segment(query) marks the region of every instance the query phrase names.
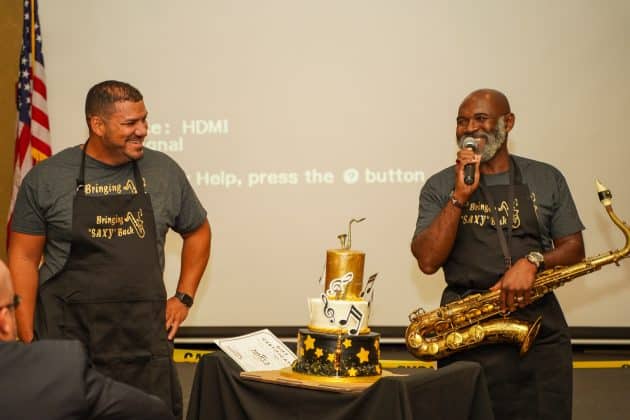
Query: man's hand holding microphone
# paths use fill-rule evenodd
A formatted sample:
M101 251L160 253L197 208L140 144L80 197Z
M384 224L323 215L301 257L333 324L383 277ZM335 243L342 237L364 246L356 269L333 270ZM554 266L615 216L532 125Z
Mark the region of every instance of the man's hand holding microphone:
M479 168L481 155L479 153L479 140L467 135L460 143L460 149L457 154L456 167L455 166L456 176L455 187L451 198L453 204L457 207L463 208L472 194L477 189L479 181Z

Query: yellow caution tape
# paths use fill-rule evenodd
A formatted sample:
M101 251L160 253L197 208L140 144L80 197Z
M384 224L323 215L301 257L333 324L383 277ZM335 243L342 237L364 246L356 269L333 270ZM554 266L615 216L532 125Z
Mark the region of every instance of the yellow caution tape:
M573 361L573 369L599 369L622 368L630 368L630 360L610 360L604 361L601 360L597 361ZM415 360L392 360L384 359L380 361L383 369L408 368L427 368L436 369L436 362L427 362ZM173 360L178 363L196 363L205 355L214 352L214 350L196 350L174 349Z
M621 368L630 368L630 360L610 360L604 361L600 360L594 361L573 361L573 369L598 369ZM402 368L436 368L436 362L428 362L409 360L381 360L382 367L387 369Z
M214 352L212 351L196 350L176 349L175 348L173 356L173 360L178 363L196 363L200 360L203 355L208 354Z
M596 361L573 361L573 369L598 369L621 368L630 368L630 360L609 360L605 361L600 360ZM402 368L436 368L436 362L428 362L409 360L381 360L382 367L387 369Z
M630 360L610 360L608 361L573 361L573 369L595 369L618 368L630 368Z

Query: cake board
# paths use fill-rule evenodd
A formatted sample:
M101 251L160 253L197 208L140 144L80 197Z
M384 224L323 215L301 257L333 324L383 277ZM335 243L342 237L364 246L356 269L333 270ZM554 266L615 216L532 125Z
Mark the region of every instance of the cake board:
M289 367L280 370L241 372L240 377L247 380L270 383L294 387L341 393L359 393L371 386L383 377L392 376L407 376L405 375L395 374L389 371L383 370L382 375L358 377L333 377L310 375L296 373Z

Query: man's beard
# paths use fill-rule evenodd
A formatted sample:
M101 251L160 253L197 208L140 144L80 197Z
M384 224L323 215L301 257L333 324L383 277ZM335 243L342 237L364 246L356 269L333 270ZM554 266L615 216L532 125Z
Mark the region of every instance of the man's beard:
M485 138L486 140L481 155L481 162L486 162L490 160L495 156L497 152L505 142L507 138L507 132L505 126L505 121L504 116L498 117L496 128L491 132L486 132L485 130L479 129L472 133L463 134L458 141L460 148L463 143L463 141L466 137L481 138Z

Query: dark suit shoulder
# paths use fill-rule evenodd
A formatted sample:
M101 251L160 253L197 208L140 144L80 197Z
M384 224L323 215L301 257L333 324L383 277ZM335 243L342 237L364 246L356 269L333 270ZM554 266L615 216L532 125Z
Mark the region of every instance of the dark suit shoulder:
M85 369L87 365L86 356L80 343L68 341L40 341L31 344L15 343L0 343L0 393L3 399L3 418L28 418L73 419L84 418L89 409L85 395Z
M3 353L5 357L13 358L21 367L31 370L41 367L46 367L48 371L54 371L70 369L76 370L77 366L82 368L78 370L83 371L87 363L86 355L82 345L78 341L66 340L45 340L41 341L37 341L27 345L20 343L4 343L2 347L7 347Z

